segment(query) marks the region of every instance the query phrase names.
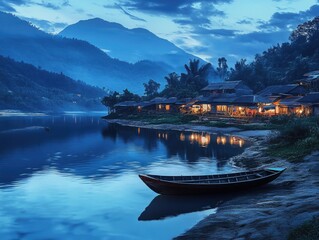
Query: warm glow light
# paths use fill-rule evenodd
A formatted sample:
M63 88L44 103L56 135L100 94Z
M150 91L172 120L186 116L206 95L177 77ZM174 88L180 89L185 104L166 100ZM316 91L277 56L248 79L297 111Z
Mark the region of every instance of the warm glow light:
M137 132L138 130L138 135L140 135L140 133L141 129L139 127L138 129Z
M221 142L221 138L218 136L216 139L217 144L220 144Z
M203 134L205 133L200 134L196 133L192 133L189 137L189 139L191 143L196 142L202 147L207 147L207 146L210 142L211 138L210 140L210 135L208 134ZM180 135L180 138L183 138L184 136L185 135Z
M165 107L166 111L169 111L170 109L170 105L166 105Z
M244 142L243 141L241 138L239 141L239 146L242 147Z
M185 141L185 136L182 132L180 135L180 141Z
M221 141L224 146L226 143L226 137L221 137Z

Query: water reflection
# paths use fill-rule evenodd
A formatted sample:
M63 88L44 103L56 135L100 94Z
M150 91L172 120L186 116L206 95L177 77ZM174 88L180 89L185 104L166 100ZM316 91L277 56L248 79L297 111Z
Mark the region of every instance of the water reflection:
M246 145L232 144L227 136L197 133L151 130L109 125L97 116L66 115L62 116L0 118L0 203L2 207L0 211L0 239L17 239L23 234L35 239L45 239L49 236L56 239L76 239L80 238L111 239L144 239L171 239L189 228L204 217L211 213L211 210L201 211L210 208L215 208L218 199L181 200L185 205L179 201L159 197L154 202L164 208L165 215L159 216L151 205L143 216L148 219L188 213L176 218L170 218L163 221L137 221L139 215L155 194L142 183L138 177L138 173L199 175L200 174L235 171L227 162L228 158L242 152ZM167 211L168 201L177 208L178 212ZM217 137L226 137L226 144L217 144ZM41 225L50 226L47 228L36 228ZM180 205L179 210L176 205Z
M187 213L195 212L200 211L217 208L221 204L234 198L236 196L229 194L217 194L213 195L209 195L189 196L180 196L160 195L156 196L145 209L140 215L138 219L140 221L159 220L164 219L168 217L172 217Z
M103 137L107 139L111 139L115 142L120 139L126 143L137 141L143 141L143 149L150 152L159 147L157 146L160 144L164 144L166 151L166 157L169 158L176 156L189 163L195 163L203 158L207 158L219 161L219 166L223 167L225 163L225 160L235 155L240 154L247 145L242 138L231 136L225 136L213 135L205 133L198 133L160 130L154 130L141 128L125 127L113 124L104 128L102 132Z

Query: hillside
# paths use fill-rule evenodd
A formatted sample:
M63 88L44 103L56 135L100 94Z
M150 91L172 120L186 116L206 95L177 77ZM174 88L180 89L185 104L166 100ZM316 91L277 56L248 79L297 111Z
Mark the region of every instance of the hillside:
M62 74L52 73L37 68L29 64L14 61L14 60L0 56L0 109L13 109L29 111L52 111L75 110L95 110L102 109L100 101L101 97L106 93L99 88L90 86L82 82L73 80L70 78Z
M248 65L244 59L243 59L235 64L235 69L232 69L230 75L229 80L234 80L241 79L250 87L256 91L258 91L270 85L294 83L298 79L302 78L305 73L319 69L319 16L311 21L306 22L298 26L292 33L288 42L280 44L269 49L261 54L257 54L254 61Z
M66 37L79 39L87 41L98 47L106 52L111 56L118 59L133 63L143 60L151 60L157 62L163 62L173 67L176 72L182 70L184 64L188 62L189 60L199 58L187 53L167 40L160 38L148 30L141 28L128 29L117 23L110 22L97 18L93 19L79 21L78 23L69 26L59 33L59 35ZM201 60L203 64L205 62Z
M62 73L77 80L81 80L89 84L107 88L113 90L121 91L126 88L138 93L143 93L143 83L148 81L151 78L160 82L164 83L164 76L172 70L165 65L152 62L144 61L135 64L131 64L111 58L104 52L98 48L82 40L70 39L45 33L32 26L28 23L10 14L0 12L0 54L14 59L18 61L23 61L53 72Z

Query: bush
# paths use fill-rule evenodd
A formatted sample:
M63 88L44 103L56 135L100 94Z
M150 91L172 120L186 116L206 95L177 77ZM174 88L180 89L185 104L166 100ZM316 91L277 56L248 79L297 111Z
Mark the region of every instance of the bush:
M294 230L289 234L288 239L289 240L318 240L319 238L319 219L314 218L313 220L309 221L306 222L299 227Z

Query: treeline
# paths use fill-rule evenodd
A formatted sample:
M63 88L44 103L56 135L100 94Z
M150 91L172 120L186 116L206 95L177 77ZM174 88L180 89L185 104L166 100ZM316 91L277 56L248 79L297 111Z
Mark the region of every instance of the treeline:
M216 74L211 64L209 63L200 66L200 62L197 58L193 60L190 60L188 65L186 64L184 65L185 69L185 73L181 73L180 75L175 72L170 73L165 77L166 83L162 91L159 92L160 84L155 81L151 79L146 83L144 83L144 96L142 97L136 94L131 93L127 88L121 93L115 92L103 98L102 103L106 106L112 108L116 103L126 101L134 101L149 100L155 97L173 97L182 98L195 97L199 95L201 89L208 85L208 79L210 74Z
M317 70L319 69L319 17L317 17L312 20L298 26L291 34L288 42L274 46L265 51L261 54L257 54L253 62L248 64L245 59L242 59L236 63L234 68L229 71L227 80L243 80L244 83L254 90L258 91L268 86L272 85L293 83L297 80L303 77L304 74L310 71Z
M100 109L100 98L106 94L101 88L90 86L80 81L76 81L62 74L53 73L37 68L32 65L21 62L17 62L9 58L0 56L0 109L13 109L33 111L43 110L46 111L79 110Z

